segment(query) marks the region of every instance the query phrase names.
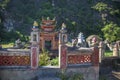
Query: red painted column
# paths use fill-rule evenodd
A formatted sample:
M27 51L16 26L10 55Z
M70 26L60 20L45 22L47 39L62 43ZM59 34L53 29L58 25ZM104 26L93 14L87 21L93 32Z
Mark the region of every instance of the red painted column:
M63 45L59 46L61 47L60 51L61 49L61 52L60 55L61 53L60 58L60 68L66 68L67 66L67 46Z
M97 47L93 47L93 53L91 59L92 57L92 62L93 66L99 66L99 48Z
M39 57L39 51L38 53L39 49L38 51L38 46L32 46L31 49L31 68L33 69L37 69L38 67L38 63L39 59L38 61Z

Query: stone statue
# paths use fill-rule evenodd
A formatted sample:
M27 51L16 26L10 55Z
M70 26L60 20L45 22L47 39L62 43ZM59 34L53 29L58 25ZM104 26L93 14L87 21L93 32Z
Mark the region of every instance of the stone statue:
M78 36L77 40L78 38L77 46L80 47L86 47L86 44L83 33L81 31L78 35Z
M99 44L99 43L96 37L93 37L91 43L92 43L91 46L98 46Z
M76 47L78 40L77 39L73 39L72 42L73 47Z
M22 44L20 39L17 39L15 42L15 48L21 48Z

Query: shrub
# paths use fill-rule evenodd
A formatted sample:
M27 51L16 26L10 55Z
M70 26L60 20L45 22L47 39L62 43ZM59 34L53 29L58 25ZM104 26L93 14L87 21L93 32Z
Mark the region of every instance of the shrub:
M59 58L57 57L55 58L50 61L51 65L58 66L59 64Z
M76 73L66 74L64 70L63 72L59 73L59 75L58 75L61 80L84 80L83 76L84 75L80 73Z
M48 54L48 51L47 51L43 49L39 56L40 61L39 59L39 65L41 66L45 66L49 64L50 62L50 58Z
M69 80L84 80L83 75L79 73L76 73L72 75Z

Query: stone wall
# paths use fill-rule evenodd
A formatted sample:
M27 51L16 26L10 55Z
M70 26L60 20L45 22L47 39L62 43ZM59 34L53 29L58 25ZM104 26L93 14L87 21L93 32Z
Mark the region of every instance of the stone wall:
M17 67L22 66L30 66L30 51L28 50L20 50L14 49L16 50L12 49L11 50L1 51L0 52L0 67L8 67L13 66L11 67L15 66L19 66Z
M74 74L78 73L83 74L84 79L87 80L99 80L99 52L97 47L86 49L86 48L74 51L71 52L67 51L67 47L65 46L61 46L60 51L61 53L60 58L60 66L59 64L58 68L51 68L49 67L45 68L41 67L33 68L30 66L31 62L30 50L26 51L22 50L23 51L18 50L0 51L0 58L2 64L3 61L5 65L0 64L0 68L1 66L5 67L10 66L9 68L5 69L6 68L1 68L0 71L0 80L44 80L61 80L59 76L59 73L64 73L68 76L72 75L70 74ZM29 60L29 64L28 62L25 66L25 64L22 64L26 62L25 60ZM8 60L6 61L10 63L5 64L7 63L2 59ZM28 58L23 59L24 56L30 57ZM20 66L24 66L24 68L19 68ZM72 66L69 66L69 64L72 64ZM15 67L17 64L18 68ZM75 58L70 58L71 56ZM21 63L19 66L19 62ZM89 62L90 64L90 65L88 64ZM7 58L2 58L5 57ZM73 62L70 62L71 61ZM56 78L58 79L55 79Z
M68 68L70 67L66 68L63 72L63 69L57 68L39 68L34 70L28 69L6 69L0 70L0 80L62 80L60 76L62 74L60 73L65 74L61 77L64 77L64 75L71 76L77 73L78 74L83 74L83 78L86 80L99 80L99 67L82 66L80 67L74 67Z

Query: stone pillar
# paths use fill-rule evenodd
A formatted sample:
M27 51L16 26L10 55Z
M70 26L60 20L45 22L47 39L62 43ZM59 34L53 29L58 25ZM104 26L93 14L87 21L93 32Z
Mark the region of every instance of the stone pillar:
M113 48L113 56L114 56L118 57L119 55L119 51L118 44L116 42Z
M39 65L38 66L39 60L39 46L37 45L32 45L31 50L31 69L37 69Z
M32 30L33 30L31 33L31 69L37 69L38 68L39 60L39 48L40 36L38 35L40 35L37 22L35 20L34 22Z
M64 69L65 68L67 67L67 46L61 41L63 40L62 37L63 34L61 33L59 33L59 64L60 68Z
M99 44L99 60L100 64L101 62L104 57L105 47L103 42L102 40Z
M63 22L62 27L61 31L60 29L59 38L59 61L60 65L59 63L60 67L61 68L63 69L67 67L67 45L66 47L67 39L67 33L66 26Z
M67 49L66 45L59 45L59 52L60 56L59 54L60 61L59 64L60 62L60 68L62 68L63 69L67 67Z
M93 49L92 60L93 67L94 66L99 66L99 49L100 48L96 47L91 48Z

